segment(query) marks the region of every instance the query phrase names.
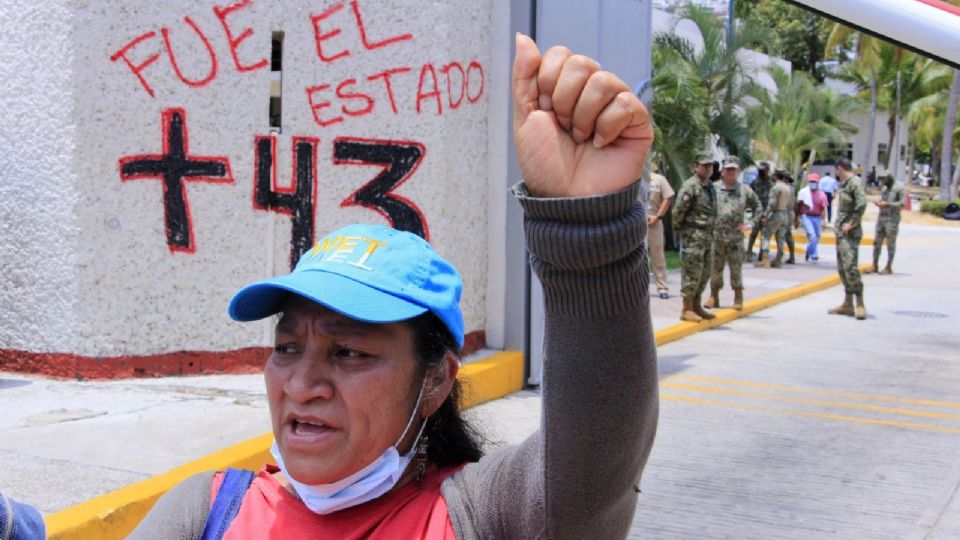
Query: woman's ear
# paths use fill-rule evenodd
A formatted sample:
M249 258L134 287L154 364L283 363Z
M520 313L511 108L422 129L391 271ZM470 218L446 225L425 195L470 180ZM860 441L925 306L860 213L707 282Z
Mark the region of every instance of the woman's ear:
M428 418L439 409L451 392L459 370L460 364L459 360L454 353L447 351L442 360L428 371L426 386L422 400L421 409L422 418Z

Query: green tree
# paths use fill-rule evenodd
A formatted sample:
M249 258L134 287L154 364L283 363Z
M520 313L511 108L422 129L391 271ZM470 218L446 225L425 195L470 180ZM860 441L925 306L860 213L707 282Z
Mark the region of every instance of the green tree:
M908 179L912 178L912 171L915 166L917 149L923 135L931 133L929 124L937 122L935 117L925 118L913 110L929 106L929 100L923 105L915 105L931 95L943 95L950 85L953 71L939 62L910 53L906 53L900 69L900 108L901 118L906 120L908 129L901 135L906 137L910 151L908 155L906 168ZM893 100L897 99L895 84L890 93ZM932 139L925 141L928 148ZM941 110L940 119L945 115ZM940 103L947 103L944 98Z
M879 88L881 84L879 78L881 57L880 52L882 41L865 34L859 33L849 27L839 23L832 23L824 51L827 58L834 58L840 55L844 46L850 46L855 59L842 65L836 74L840 79L853 83L859 91L862 99L866 93L869 104L869 118L866 135L866 153L861 164L866 171L870 170L873 165L873 154L876 120L879 110Z
M735 30L731 46L728 47L724 22L714 16L708 9L691 4L683 7L678 14L681 18L689 19L698 29L703 41L703 48L697 48L691 43L673 33L662 33L655 36L654 49L661 51L661 69L682 69L697 74L708 99L707 115L709 132L717 138L718 144L739 157L745 163L752 162L750 136L745 117L745 100L753 90L754 82L742 58L742 50L766 41L767 33L750 25L742 25ZM705 141L687 140L682 143L702 147Z
M826 40L832 24L828 19L780 0L741 0L735 3L735 15L749 25L768 29L771 37L759 46L759 51L778 56L790 61L793 71L806 71L819 83L823 82L826 74L822 63L825 58Z
M951 181L950 171L953 160L953 141L957 128L957 117L958 101L960 101L960 69L954 69L944 124L942 139L940 178L940 198L946 200L952 199L957 196L957 189L960 182L960 163Z
M771 65L768 70L777 88L772 93L764 90L754 93L757 105L750 109L748 116L754 132L754 149L758 156L781 164L790 173L799 174L803 164L803 156L809 152L823 153L845 141L846 136L856 132L856 128L841 119L861 106L857 100L849 96L840 95L829 89L817 86L811 76L804 72L787 73L778 67Z
M673 48L655 45L653 51L654 76L652 82L654 89L652 105L655 138L653 146L653 158L658 164L660 170L675 188L689 175L697 153L709 133L709 97L702 79L692 65L687 62Z

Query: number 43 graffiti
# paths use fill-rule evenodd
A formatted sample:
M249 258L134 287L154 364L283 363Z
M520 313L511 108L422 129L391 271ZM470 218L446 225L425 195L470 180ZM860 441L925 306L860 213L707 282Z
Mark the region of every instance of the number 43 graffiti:
M163 150L161 154L141 154L122 157L119 162L121 180L158 179L162 182L166 237L170 252L196 252L185 181L197 181L219 183L234 183L228 157L221 156L197 156L189 154L186 112L179 108L169 108L162 112ZM380 173L341 202L340 207L361 206L374 210L384 216L392 227L411 232L429 240L427 223L420 209L411 201L392 192L414 173L425 154L425 148L419 142L338 137L333 142L333 162L337 165L373 165L381 167ZM274 212L290 216L292 232L290 263L292 269L301 254L313 245L315 234L314 225L317 196L317 154L319 139L308 137L292 137L293 155L293 184L287 188L277 186L276 155L276 137L257 136L254 143L255 153L253 207L258 210Z

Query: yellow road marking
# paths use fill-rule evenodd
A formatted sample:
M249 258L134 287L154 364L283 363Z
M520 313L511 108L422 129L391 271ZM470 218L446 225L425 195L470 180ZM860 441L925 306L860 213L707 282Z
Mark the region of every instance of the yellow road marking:
M794 387L733 379L711 377L683 374L677 374L664 379L673 381L678 379L718 384L780 391L794 393L804 393L870 401L922 406L960 409L960 402L904 398L825 389Z
M709 386L680 383L668 381L660 382L661 387L666 387L681 390L695 391L732 396L768 399L833 408L843 408L883 413L960 421L960 415L925 410L889 407L859 403L826 400L821 399L785 396L771 393L739 390Z
M659 397L663 400L702 405L710 405L741 409L750 411L800 416L867 424L889 426L952 433L960 433L960 428L949 427L930 424L925 424L873 418L869 418L845 415L796 410L761 407L747 404L711 399L705 399L661 393Z

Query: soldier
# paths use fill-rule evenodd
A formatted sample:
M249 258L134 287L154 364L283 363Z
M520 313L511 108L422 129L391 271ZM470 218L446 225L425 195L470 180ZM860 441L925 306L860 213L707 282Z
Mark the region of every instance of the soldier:
M873 247L873 266L866 273L892 274L892 262L896 249L896 242L901 215L901 209L908 195L903 185L895 180L892 174L887 174L881 177L882 187L880 200L875 203L880 209L875 231L875 235ZM887 241L887 250L888 254L886 266L883 270L878 272L878 265L884 237Z
M714 264L710 284L711 290L710 297L704 306L708 308L719 307L719 292L723 285L723 271L725 262L730 268L730 280L734 293L734 310L743 310L743 301L742 264L744 247L743 242L745 211L749 208L753 215L759 215L761 208L760 201L751 188L737 181L740 171L738 157L730 156L723 161L722 181L713 183L717 196L717 218L714 245Z
M769 193L768 200L760 221L762 226L761 253L754 266L765 268L777 268L781 266L785 250L785 238L789 217L789 206L792 200L790 189L786 181L786 174L782 171L776 171L773 175L775 182ZM770 238L775 235L778 251L775 260L771 262L769 257L770 245Z
M844 287L845 297L843 304L828 311L829 314L854 316L859 320L866 319L867 315L863 300L863 285L858 267L858 251L862 233L861 221L866 207L866 198L860 178L852 172L853 167L849 159L842 158L836 162L837 177L840 183L836 192L838 207L836 215L835 231L837 235L837 258L838 272ZM856 309L853 305L854 295L856 299Z
M716 194L709 180L713 167L713 157L708 151L697 155L694 175L684 182L677 195L677 200L672 214L674 227L680 235L681 245L682 278L681 291L683 302L681 320L695 322L716 317L701 306L701 297L711 273L713 249L713 238L716 215Z
M770 168L769 164L765 162L761 162L758 167L758 176L750 186L758 198L762 208L766 208L768 201L769 193L773 185L769 172ZM752 262L753 258L752 249L755 241L763 229L761 221L762 215L758 212L754 216L753 224L746 250L746 255Z

